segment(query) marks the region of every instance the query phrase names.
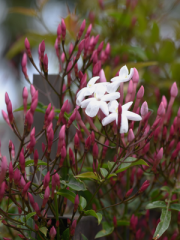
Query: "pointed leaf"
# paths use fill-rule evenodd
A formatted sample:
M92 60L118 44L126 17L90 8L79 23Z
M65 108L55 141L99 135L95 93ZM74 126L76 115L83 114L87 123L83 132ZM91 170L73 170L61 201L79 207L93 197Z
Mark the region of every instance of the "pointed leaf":
M78 178L87 179L91 179L98 180L97 174L96 176L93 172L85 172L87 173L82 173L74 177Z
M103 224L103 229L99 232L96 234L95 239L106 236L110 235L114 230L114 227L113 226L109 226L107 222L103 222L102 226Z
M98 222L98 224L100 224L102 219L102 214L98 213L97 213L93 210L88 210L83 213L87 216L93 216L97 218Z
M64 240L69 240L70 236L69 232L69 228L67 228L63 233L62 235L63 239Z
M49 230L45 227L41 227L40 229L39 227L39 231L41 231L46 237L47 235L47 231Z
M154 201L156 202L149 203L146 207L146 209L162 208L166 208L167 206L165 202L163 201Z
M83 240L88 240L87 237L82 234L81 233L82 239Z
M100 168L100 171L103 177L105 178L107 176L108 172L106 169L102 168Z
M81 180L77 179L72 176L70 176L68 184L67 182L66 185L70 187L72 189L76 191L83 191L87 190L85 185Z
M57 194L62 196L68 199L73 203L74 203L76 195L75 194L75 193L69 190L65 189L60 189L57 193Z
M180 211L180 204L176 203L175 204L171 204L169 208L169 209L173 210Z
M86 199L84 197L80 196L79 207L81 212L85 207L86 207L87 203Z

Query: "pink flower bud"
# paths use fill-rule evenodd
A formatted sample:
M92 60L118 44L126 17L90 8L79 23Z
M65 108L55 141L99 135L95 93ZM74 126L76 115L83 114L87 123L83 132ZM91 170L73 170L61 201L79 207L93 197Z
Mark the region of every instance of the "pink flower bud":
M64 51L61 55L61 60L63 64L65 60L65 54Z
M29 188L31 184L31 182L28 182L24 187L22 192L22 196L25 197L25 195L26 195Z
M64 145L61 150L61 156L64 160L65 159L67 152L66 154L66 149Z
M141 114L143 118L148 112L148 105L146 101L142 104L141 109Z
M134 93L133 92L133 81L131 79L129 82L128 89L127 93L130 94Z
M26 53L24 53L22 59L21 63L22 69L26 68L27 64L27 57Z
M31 55L30 44L27 38L25 38L25 47L29 58L33 57Z
M128 136L128 142L129 142L133 141L135 137L132 129L129 129Z
M130 223L130 229L132 229L135 233L136 231L136 229L138 221L138 216L137 218L134 214L131 216Z
M24 153L24 149L22 149L19 156L19 162L22 174L23 173L24 175L25 171L25 162Z
M10 101L8 93L6 91L5 96L5 102L7 106L9 102Z
M48 171L44 178L43 183L43 187L45 190L48 186L50 181L50 172Z
M78 193L75 198L74 207L74 212L76 212L78 208L79 204L79 198Z
M77 133L76 132L74 139L74 148L77 150L78 149L80 145L80 141Z
M75 161L74 154L71 148L69 148L69 155L70 165L73 166L75 165Z
M77 108L75 108L72 114L69 119L66 127L69 128L73 122L76 118L76 116Z
M175 81L171 87L171 88L170 92L172 98L173 96L175 98L178 94L178 90L176 82Z
M31 128L31 127L33 123L33 115L30 110L28 110L25 116L25 124L27 125L27 129L29 133Z
M78 46L78 50L77 54L76 59L79 59L81 53L84 48L85 44L85 40L83 39L79 44Z
M93 148L93 159L97 159L98 157L98 147L96 143L94 143Z
M165 109L164 104L165 103L161 102L158 109L157 114L158 115L161 117L162 115L163 117L165 113Z
M102 51L104 42L102 41L99 45L97 49L97 52L98 54Z
M59 23L57 30L58 43L60 43L61 31L61 25Z
M146 180L142 185L138 192L141 193L145 191L149 186L150 184L148 180Z
M82 35L85 28L86 23L85 19L84 19L80 27L80 29L78 33L78 41L80 39Z
M139 81L139 74L136 68L134 68L134 73L132 79L133 83L136 83L136 85Z
M159 162L162 158L163 156L163 146L158 152L156 157Z
M101 61L99 61L94 65L93 70L93 76L98 76L101 69Z
M2 115L7 124L8 124L10 128L12 128L7 115L5 111L3 109L2 111Z
M165 110L167 106L167 100L165 96L162 96L162 101L164 105Z
M61 21L61 27L62 39L65 40L66 32L66 26L63 18Z
M104 146L102 152L102 159L105 159L106 154L108 149L109 148ZM106 140L104 144L104 145L109 146L109 140Z
M47 223L47 227L50 227L52 223L52 220L50 218Z
M45 49L45 44L44 40L43 40L40 45L40 49L41 53L43 53L44 55Z
M125 196L125 198L127 198L132 194L133 190L133 188L129 189L131 190L128 190Z
M85 144L85 149L86 151L89 150L89 149L91 145L91 137L90 136L86 139Z
M6 183L4 182L3 181L0 185L0 202L3 200L6 187Z
M1 185L5 178L7 169L8 166L6 157L4 155L2 158L1 165L0 180L0 185Z
M46 205L46 204L48 201L50 194L50 189L48 185L45 190L45 192L42 205L42 209L44 209Z
M105 53L108 57L110 55L111 47L110 48L110 43L107 43L106 50L105 48Z
M85 35L85 39L89 37L92 29L92 25L91 23L88 27L87 31Z
M19 186L20 182L21 176L19 169L16 169L14 173L14 181L15 185Z
M77 220L74 220L70 228L70 236L74 236L75 232L75 229L77 224Z
M12 105L11 101L9 101L7 106L7 110L10 123L12 124L14 119L12 109Z
M105 70L101 69L99 74L100 80L100 82L106 82L107 81L105 75L104 71Z
M9 181L11 184L14 176L13 166L12 161L10 161L9 166Z
M115 215L113 218L113 224L116 229L117 226L117 219Z
M44 69L45 73L49 72L48 71L48 59L47 54L45 54L43 59Z
M142 85L137 93L137 97L138 99L142 99L144 95L144 87Z
M49 235L51 240L55 240L54 239L56 235L56 230L54 226L50 229Z

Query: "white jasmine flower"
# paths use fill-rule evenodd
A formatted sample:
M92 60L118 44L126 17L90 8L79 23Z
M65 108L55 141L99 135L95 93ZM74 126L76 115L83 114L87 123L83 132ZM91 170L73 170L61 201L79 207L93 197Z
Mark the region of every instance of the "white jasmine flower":
M128 111L129 107L131 106L133 102L128 102L122 106L121 123L120 133L124 133L128 132L128 120L136 121L140 121L142 120L141 116L135 113ZM116 121L116 125L118 122L118 105L119 105L117 101L115 100L108 103L109 112L113 112L110 114L102 120L102 125L104 126L114 121Z
M81 103L85 96L89 96L93 94L95 90L96 86L100 84L102 87L102 85L106 85L106 83L99 83L95 84L96 82L100 77L98 76L91 78L88 83L87 86L88 87L85 87L78 92L77 95L76 103L79 107L81 104Z
M130 75L127 67L126 65L122 67L119 72L119 76L117 76L111 79L112 83L108 83L107 86L107 92L112 93L110 92L115 92L118 88L120 85L120 83L129 81L132 77L134 73L134 68L131 68L130 71Z
M107 105L106 101L112 101L119 98L121 93L117 92L109 94L105 94L107 90L105 85L96 84L96 88L94 93L94 97L90 98L87 99L81 102L81 107L86 109L85 111L87 115L91 117L95 117L100 109L101 109L103 113L107 116L109 114L108 103Z

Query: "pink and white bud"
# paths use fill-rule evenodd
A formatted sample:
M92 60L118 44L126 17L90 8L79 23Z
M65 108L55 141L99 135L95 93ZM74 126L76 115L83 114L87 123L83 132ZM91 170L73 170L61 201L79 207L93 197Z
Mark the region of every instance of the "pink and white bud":
M133 141L135 137L132 129L129 129L128 136L128 142L129 142Z
M61 28L62 40L64 41L65 40L66 32L66 26L63 18L61 21Z
M104 71L105 70L101 69L99 74L100 80L100 82L107 82Z
M142 104L141 109L141 113L142 117L146 116L148 112L148 105L146 101Z
M178 90L176 82L175 81L171 87L170 93L171 97L175 98L178 94Z
M134 68L134 73L132 79L133 83L136 83L136 85L139 81L139 74L136 68Z
M55 227L53 226L50 230L49 234L50 238L50 240L54 240L55 237L57 233Z
M25 47L29 58L33 57L31 55L30 44L27 38L25 38Z
M81 38L81 37L84 31L86 23L86 20L84 19L80 27L80 29L78 33L78 38L77 36L78 40Z

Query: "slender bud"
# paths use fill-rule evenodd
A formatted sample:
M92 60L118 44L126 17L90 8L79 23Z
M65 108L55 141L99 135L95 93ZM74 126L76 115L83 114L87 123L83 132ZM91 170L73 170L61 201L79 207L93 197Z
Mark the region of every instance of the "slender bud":
M2 182L0 186L0 202L3 200L6 186L6 183L4 182Z
M61 21L61 31L63 42L65 40L66 32L66 26L63 18Z
M141 99L142 97L143 99L144 93L144 87L142 85L137 93L137 98Z
M29 58L33 57L31 55L30 44L27 38L25 38L25 47Z
M7 169L8 166L6 157L4 155L2 158L1 165L0 180L0 185L1 185L5 178Z
M45 208L46 204L48 201L50 194L50 189L48 185L45 190L45 192L42 205L41 209L44 209Z
M141 114L143 118L148 112L148 105L146 101L142 104L141 109Z
M92 29L92 25L91 23L88 27L87 31L85 35L85 39L89 37Z
M50 240L54 240L54 239L56 235L56 230L54 226L50 229L49 236L50 236Z
M25 197L29 188L31 184L31 181L27 183L24 187L22 192L22 196Z
M76 132L74 139L74 148L77 150L79 148L80 144L80 142L78 134Z
M104 70L102 68L99 74L100 80L100 82L106 82L107 81L105 75Z
M85 150L88 151L91 145L91 137L90 136L86 139L85 144Z
M162 101L164 105L165 110L167 106L167 100L165 96L162 96Z
M175 81L171 87L171 88L170 92L172 98L173 96L175 98L178 94L178 90L176 82Z
M70 165L73 166L75 165L75 161L74 154L71 148L69 148L69 155Z
M16 169L14 173L14 181L15 185L19 186L20 182L21 176L19 169Z
M93 76L98 76L101 69L101 61L99 61L94 65L93 70Z
M131 190L128 190L125 196L125 198L127 198L132 194L133 190L133 188L129 189Z
M50 181L50 172L48 171L44 178L43 183L43 187L45 190L48 186Z
M138 216L137 218L134 214L131 216L130 223L130 229L134 232L136 232L136 229L138 221Z
M57 30L58 44L60 43L61 31L61 25L59 23Z
M111 47L110 48L110 43L107 43L106 50L105 48L105 53L107 57L110 55Z
M139 74L136 68L134 68L134 73L132 79L133 83L136 83L136 85L139 81Z
M158 109L157 114L158 115L161 117L162 115L163 117L165 113L165 109L164 104L165 103L161 102Z
M74 236L75 232L75 229L77 224L77 220L74 220L70 228L70 236Z
M75 108L73 112L68 121L66 128L69 128L73 122L76 118L76 116L77 108Z
M76 57L76 59L79 59L81 53L84 48L85 44L85 40L84 39L79 43L78 47L78 51Z
M93 159L97 159L98 157L98 147L96 143L94 143L93 148Z
M43 59L44 69L45 73L49 72L48 71L48 59L47 54L45 54Z
M81 25L80 29L78 33L78 41L80 39L82 35L85 28L86 23L85 19L84 19Z
M79 198L78 193L75 198L74 207L74 214L77 210L79 205Z
M150 184L148 180L146 180L141 187L138 192L141 193L145 191L149 186Z

